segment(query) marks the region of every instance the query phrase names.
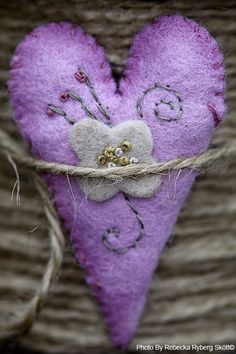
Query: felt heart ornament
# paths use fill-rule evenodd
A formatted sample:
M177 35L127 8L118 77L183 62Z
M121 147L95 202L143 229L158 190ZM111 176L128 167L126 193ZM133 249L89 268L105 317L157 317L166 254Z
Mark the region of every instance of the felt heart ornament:
M180 16L166 16L158 19L143 29L132 45L123 76L118 86L112 77L111 69L102 48L97 45L94 39L78 27L67 23L49 24L37 28L20 43L12 60L9 84L12 105L15 112L15 118L25 140L29 143L33 156L47 161L80 166L87 166L96 168L122 166L133 163L165 162L180 157L188 157L204 152L208 147L213 131L221 120L225 111L224 98L224 72L223 57L216 42L205 29L193 21ZM181 171L152 176L144 176L137 180L126 178L114 182L103 179L79 178L47 173L43 175L52 193L57 211L70 236L77 260L86 269L86 278L101 307L114 344L121 347L126 346L133 336L144 305L149 285L161 253L172 231L181 207L198 172L188 169Z

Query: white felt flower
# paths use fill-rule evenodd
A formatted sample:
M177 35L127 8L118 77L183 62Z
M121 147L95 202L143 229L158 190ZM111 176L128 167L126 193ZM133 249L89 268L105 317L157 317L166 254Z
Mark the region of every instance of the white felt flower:
M98 121L91 119L84 119L74 125L71 132L70 141L71 146L79 158L79 166L95 168L121 166L132 163L142 163L153 164L155 162L152 156L153 144L152 136L149 128L143 121L137 120L132 120L126 121L112 128ZM117 193L122 191L134 197L142 198L152 196L157 190L160 184L160 176L156 175L150 176L149 174L138 179L128 178L124 178L119 181L113 181L102 178L78 178L78 184L89 200L102 201L109 199Z

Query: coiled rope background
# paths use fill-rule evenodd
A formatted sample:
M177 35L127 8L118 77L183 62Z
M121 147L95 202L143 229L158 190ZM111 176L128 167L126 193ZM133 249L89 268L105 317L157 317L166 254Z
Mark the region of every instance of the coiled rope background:
M22 166L17 166L20 179L20 191L15 195L21 198L21 206L16 205L16 199L11 200L11 196L16 180L14 165L17 161L8 155L8 159L1 154L0 183L0 307L1 314L0 329L0 338L9 334L8 324L15 319L20 320L27 310L31 300L36 311L41 305L41 299L45 300L45 305L30 334L20 337L17 341L16 347L33 350L69 353L86 351L87 353L110 352L110 347L100 315L85 283L81 269L76 265L68 244L66 248L64 261L60 276L46 299L47 288L40 286L56 276L62 259L64 241L57 219L40 180L31 170ZM200 176L183 210L177 225L171 247L166 249L151 287L148 303L136 338L127 353L131 353L137 343L198 343L235 342L236 334L236 300L235 295L236 281L235 277L236 261L235 257L236 235L236 182L236 164L222 161L213 168L208 168L206 174ZM227 102L229 106L228 116L214 136L212 146L221 148L228 144L234 144L236 136L235 104L236 58L236 6L232 0L223 5L221 1L159 1L122 1L104 0L77 1L67 0L66 5L61 1L15 1L7 2L0 0L0 20L1 32L0 37L1 57L0 79L1 127L13 140L22 144L12 119L12 114L9 108L6 86L7 74L10 58L16 45L26 33L39 24L51 21L68 20L83 26L85 30L93 34L106 49L116 77L120 75L130 42L135 32L142 26L159 15L178 11L203 23L219 41L225 54L228 80ZM57 252L50 254L49 240ZM48 259L57 266L53 269L47 266ZM51 273L45 273L45 269L51 269Z

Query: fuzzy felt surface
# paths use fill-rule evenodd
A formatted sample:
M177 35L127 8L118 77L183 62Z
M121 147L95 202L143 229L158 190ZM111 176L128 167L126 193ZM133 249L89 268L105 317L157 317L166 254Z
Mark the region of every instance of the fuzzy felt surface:
M75 124L71 130L70 141L71 146L78 156L78 163L80 166L87 167L99 168L96 157L101 154L106 147L111 146L119 147L122 141L129 141L132 145L132 150L124 154L129 158L136 157L140 163L152 164L156 161L152 158L153 141L150 130L144 122L140 120L125 121L112 128L101 122L90 119L84 119ZM131 196L140 198L153 196L160 184L160 176L155 175L151 176L145 176L139 179L126 178L121 181L107 180L103 178L77 178L80 188L88 199L96 201L103 201L112 197L120 191L124 192Z
M222 118L225 110L224 101L224 76L223 57L215 41L206 30L193 21L180 16L166 16L158 19L143 29L135 39L129 54L124 74L117 88L103 49L96 44L95 40L77 27L67 23L51 24L37 28L20 43L12 60L9 85L11 100L17 123L34 156L45 160L77 165L77 157L69 143L71 127L62 116L49 117L46 113L48 102L60 106L71 116L76 116L78 121L84 119L86 115L78 103L71 100L62 103L58 97L66 90L72 90L82 96L92 110L99 116L98 108L86 87L75 79L74 74L78 67L82 68L93 82L100 100L110 114L113 126L127 120L143 120L150 129L153 137L153 158L157 161L166 161L183 156L191 156L202 152L207 149L213 131ZM113 343L118 346L126 346L133 336L144 305L151 278L156 267L162 250L171 233L181 207L191 187L196 175L195 171L188 170L161 176L161 187L154 197L142 199L131 197L128 203L121 192L105 202L88 201L79 189L76 179L48 174L44 176L53 194L56 207L60 217L68 231L77 258L86 271L86 278L99 302L110 331ZM105 230L115 227L119 228L119 237L110 235L110 242L122 247L134 242L143 224L144 230L143 236L135 246L123 254L118 254L110 250L104 245L103 238ZM160 89L155 89L144 93L156 83L166 87L170 87L172 91ZM182 115L178 116L180 102L182 109ZM143 221L138 223L137 215ZM137 107L141 99L142 107ZM179 118L171 120L172 115Z

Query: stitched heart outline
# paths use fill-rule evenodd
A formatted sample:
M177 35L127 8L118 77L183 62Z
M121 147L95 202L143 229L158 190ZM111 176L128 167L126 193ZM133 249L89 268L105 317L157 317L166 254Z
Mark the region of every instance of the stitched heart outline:
M23 40L16 50L11 65L9 88L16 121L34 156L49 161L76 165L80 162L69 144L70 126L63 115L49 116L47 110L50 103L60 108L70 117L75 117L78 121L88 116L76 99L63 100L65 91L72 92L81 97L92 112L100 117L105 114L92 96L88 86L84 85L78 68L82 68L95 87L97 96L111 119L113 127L126 120L142 119L151 130L154 142L153 159L163 162L183 156L190 156L203 152L208 147L212 133L224 115L224 74L223 57L215 41L204 28L193 21L180 16L168 16L160 18L144 28L136 38L131 48L123 76L118 86L112 77L111 70L102 48L97 45L94 39L77 27L67 23L51 24L37 28ZM99 302L110 331L113 343L118 346L126 346L133 336L144 305L151 278L156 267L162 250L170 235L181 207L191 187L196 175L196 171L187 170L177 174L173 172L162 176L160 188L156 195L147 199L129 198L130 206L121 193L102 203L87 200L79 188L75 178L47 174L43 176L52 192L57 211L70 236L77 259L86 271L86 278ZM117 254L108 249L103 243L105 230L119 230L119 237L112 237L115 247L128 247L140 233L140 223L135 219L133 209L140 215L145 231L137 246L122 254ZM177 113L178 119L171 119L170 113ZM181 108L181 118L176 111L175 107Z

